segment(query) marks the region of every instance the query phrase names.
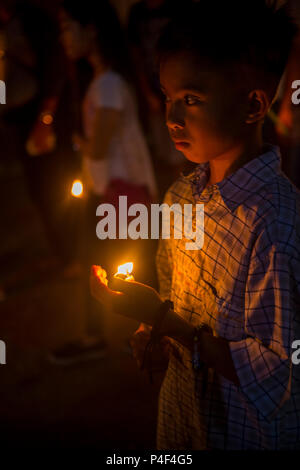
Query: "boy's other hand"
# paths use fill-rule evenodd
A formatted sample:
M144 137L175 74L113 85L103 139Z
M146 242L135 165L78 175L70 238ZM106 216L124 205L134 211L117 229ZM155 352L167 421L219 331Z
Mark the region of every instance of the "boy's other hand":
M133 355L136 361L139 368L143 367L142 366L145 349L150 339L151 335L151 331L152 330L143 328L142 324L134 333L130 339L130 345L132 349Z
M127 281L114 277L110 284L109 288L105 270L100 267L95 265L91 267L90 285L92 294L101 304L110 309L115 313L132 318L141 322L153 325L157 317L159 308L163 302L156 290L144 284L134 281Z
M146 329L142 324L135 332L132 336L130 340L130 344L133 352L133 357L136 359L138 367L141 369L143 363L146 346L150 339L151 333L151 329ZM162 371L166 370L168 364L169 354L171 344L167 337L163 337L160 342L158 347L154 348L151 358L151 368L155 371ZM150 364L144 364L145 369L150 368Z

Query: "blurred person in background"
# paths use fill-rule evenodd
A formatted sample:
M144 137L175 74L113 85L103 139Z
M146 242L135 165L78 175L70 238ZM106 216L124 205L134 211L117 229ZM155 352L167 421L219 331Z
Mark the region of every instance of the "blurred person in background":
M114 204L118 215L118 195L127 195L129 206L134 203L143 203L148 205L156 199L156 185L149 152L139 122L132 88L129 82L130 77L129 68L123 33L115 11L108 1L97 3L90 1L82 2L71 0L65 0L60 11L60 22L62 42L69 58L74 61L85 59L92 69L92 77L82 104L83 135L74 135L74 142L81 151L84 180L88 188L86 200L86 217L84 222L86 230L86 291L87 297L86 320L86 335L74 343L66 345L53 353L52 360L61 364L68 364L78 361L105 356L107 347L103 324L103 313L89 292L89 274L90 266L100 259L107 268L108 272L116 272L117 263L128 261L127 257L136 255L138 241L120 240L98 240L96 233L96 209L102 202Z
M17 157L21 161L30 197L40 216L53 256L41 260L39 267L58 267L68 274L77 275L78 268L75 237L76 215L73 207L68 199L70 185L78 166L72 150L71 132L72 122L70 108L71 98L66 87L66 60L60 46L58 31L55 22L44 9L37 6L32 2L19 0L3 0L0 5L1 57L3 79L6 84L6 105L1 106L0 125L1 142L3 146L2 163L7 169Z

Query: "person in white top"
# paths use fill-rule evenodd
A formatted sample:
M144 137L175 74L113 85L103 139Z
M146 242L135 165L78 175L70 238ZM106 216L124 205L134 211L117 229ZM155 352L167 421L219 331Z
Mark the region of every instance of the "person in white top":
M116 179L120 179L133 184L146 186L150 195L154 200L157 190L149 152L138 119L136 106L133 93L129 85L120 74L109 68L94 77L87 91L83 105L83 124L86 138L85 142L79 141L84 150L84 164L91 178L93 192L98 195L104 195L110 182ZM104 120L104 116L111 119L111 124L114 123L111 134L105 137L108 145L102 150L104 154L92 155L93 149L90 144L96 140L103 146L99 132L104 136L104 129L100 127Z
M77 135L74 140L81 152L83 159L83 169L88 181L87 214L87 222L88 236L86 242L87 251L86 262L89 267L99 258L111 261L112 257L120 254L118 240L98 240L96 236L96 208L102 202L112 202L119 195L128 195L128 204L135 202L149 203L156 199L157 189L149 152L138 119L133 90L122 72L125 68L126 57L122 31L115 12L109 1L96 2L87 0L83 4L77 0L65 0L62 4L60 19L62 42L68 57L73 60L86 59L92 69L93 76L85 95L82 106L83 136ZM104 351L105 341L100 319L99 306L91 297L88 288L87 325L86 337L75 344L69 345L56 352L56 362L69 363L88 355L98 358ZM130 241L126 240L126 250Z
M83 120L84 136L76 136L76 142L82 152L84 167L90 179L91 190L94 194L103 196L112 180L117 178L138 185L145 185L151 197L156 198L156 185L149 151L139 123L133 91L124 76L128 72L124 42L121 29L115 12L107 0L98 3L88 0L82 7L82 2L67 0L63 2L63 9L60 16L63 42L67 55L74 60L85 58L91 66L93 71L93 77L85 96L83 104Z

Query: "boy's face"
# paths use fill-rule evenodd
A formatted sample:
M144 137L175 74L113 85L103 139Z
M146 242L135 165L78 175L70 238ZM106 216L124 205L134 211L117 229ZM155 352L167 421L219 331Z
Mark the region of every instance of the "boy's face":
M162 90L166 97L166 123L171 137L175 143L176 148L182 152L188 160L199 163L208 161L222 155L238 145L242 141L246 126L245 97L239 87L234 86L236 77L231 77L228 71L222 74L222 69L214 67L206 62L195 64L192 58L182 53L178 53L162 62L160 66L160 79Z

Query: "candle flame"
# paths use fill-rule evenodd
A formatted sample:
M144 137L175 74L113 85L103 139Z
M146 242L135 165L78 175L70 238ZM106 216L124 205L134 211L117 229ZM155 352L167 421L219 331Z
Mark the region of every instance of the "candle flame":
M133 264L132 262L128 262L118 266L118 269L116 274L124 274L124 275L128 276L132 273L133 269Z
M81 181L79 180L75 180L72 185L71 194L75 197L81 197L83 193L83 185Z

